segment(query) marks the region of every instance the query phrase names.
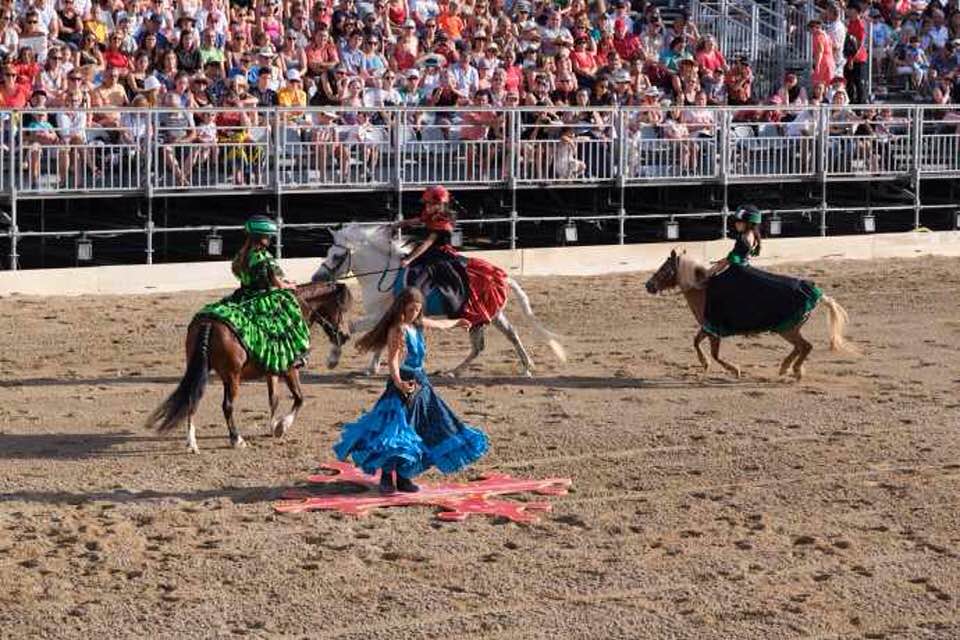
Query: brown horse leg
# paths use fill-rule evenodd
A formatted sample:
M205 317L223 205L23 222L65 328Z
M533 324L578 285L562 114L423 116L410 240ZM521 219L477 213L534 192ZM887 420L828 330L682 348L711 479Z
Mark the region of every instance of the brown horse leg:
M792 350L782 362L779 374L782 376L786 374L790 367L801 351L801 346L799 330L796 327L788 331L778 334L793 346Z
M711 354L714 360L723 366L726 370L734 375L738 378L742 375L739 367L722 359L719 354L721 338L713 335L708 335L711 347Z
M270 410L268 424L268 430L272 432L276 427L278 422L276 416L277 410L279 406L279 398L276 391L277 377L278 376L266 374L266 380L269 406Z
M280 420L277 423L274 428L274 437L281 437L292 427L299 411L303 404L303 396L298 369L292 368L284 374L284 378L289 389L293 397L293 402L290 412Z
M700 344L709 334L701 328L694 339L693 345L698 358L702 366L704 372L709 371L709 362L700 348Z
M800 328L797 326L796 331L800 352L793 366L794 375L797 380L801 380L803 376L804 372L803 364L806 359L813 348L813 345L800 334Z
M238 395L240 383L239 372L233 371L223 378L224 392L224 397L222 407L225 419L227 423L231 446L235 448L241 448L246 447L246 443L240 434L235 422L233 413L235 400Z

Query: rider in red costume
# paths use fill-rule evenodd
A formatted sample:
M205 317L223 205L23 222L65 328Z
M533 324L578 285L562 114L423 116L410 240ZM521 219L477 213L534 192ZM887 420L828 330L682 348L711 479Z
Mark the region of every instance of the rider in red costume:
M416 226L424 227L426 234L420 243L401 263L401 267L407 268L425 254L434 252L438 250L450 254L455 254L450 245L451 237L454 226L452 217L449 211L450 193L445 187L439 185L430 187L422 194L423 209L418 217L398 222L397 226L401 228ZM436 256L428 256L428 258L436 258Z
M507 292L507 274L485 260L464 258L451 246L451 237L454 227L454 219L450 209L451 195L445 187L437 185L425 190L422 197L424 207L419 216L396 224L399 228L411 227L420 228L422 236L418 245L400 264L407 272L403 282L408 286L414 286L424 291L437 290L442 300L443 313L449 317L464 317L474 324L487 324L505 303ZM435 312L430 310L432 297L427 295L427 312Z

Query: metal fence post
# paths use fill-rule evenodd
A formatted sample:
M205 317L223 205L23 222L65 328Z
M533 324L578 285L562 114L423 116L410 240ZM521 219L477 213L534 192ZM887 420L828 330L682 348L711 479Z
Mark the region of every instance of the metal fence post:
M920 229L921 193L921 138L923 134L924 114L924 107L916 107L913 111L913 124L914 132L913 136L912 153L914 185L914 230Z
M866 28L867 46L868 59L867 64L867 76L866 80L867 86L867 90L866 103L873 103L873 72L874 58L873 35L873 24L872 19L868 13L865 17Z
M144 191L147 203L147 219L145 227L146 239L146 264L153 264L154 258L154 237L155 227L153 219L153 189L152 180L153 168L154 138L157 134L154 119L154 111L147 115L146 131L141 144L141 164L144 170L141 180L141 186Z
M10 198L11 196L10 229L10 241L11 245L10 260L10 269L16 271L19 266L18 246L19 240L18 211L17 198L16 167L20 166L17 160L18 146L16 143L16 136L18 132L14 130L13 121L13 116L11 112L7 112L9 116L8 122L10 127L9 164Z
M393 141L395 150L394 157L394 182L397 200L396 222L401 222L403 219L403 213L402 198L404 178L403 173L405 165L405 131L408 118L406 108L401 108L395 115L391 137ZM397 234L398 240L401 232L398 227Z
M149 197L147 199L147 219L145 227L146 235L146 260L147 264L153 264L154 248L154 240L155 224L153 218L153 199Z
M517 110L511 110L509 113L510 121L511 139L510 143L513 148L511 154L512 158L508 181L508 186L511 196L510 227L510 250L517 250L517 235L518 222L517 199L517 173L519 169L520 141L520 128L519 123L520 119Z
M283 232L284 228L282 206L282 191L280 174L281 166L280 158L281 150L281 135L286 140L285 126L281 125L281 120L279 108L275 107L266 114L271 133L268 137L268 146L272 141L273 147L273 153L267 153L268 163L266 169L270 171L270 162L272 158L273 169L272 184L276 197L277 238L276 243L276 259L282 258L283 246Z
M626 216L625 204L626 192L626 171L628 164L626 138L626 114L618 105L616 113L616 120L615 131L618 141L617 150L615 154L617 156L618 178L618 183L620 194L620 205L618 213L618 241L620 245L624 245L626 236L625 230Z
M817 121L817 126L819 131L817 137L820 146L819 161L820 165L818 174L821 182L820 225L820 230L821 236L827 236L827 231L826 214L828 206L827 197L827 159L829 142L828 138L829 132L829 107L824 106L820 106Z
M719 112L717 136L719 136L720 159L719 170L722 188L721 233L721 240L727 237L727 218L729 214L729 182L731 150L729 137L732 119L732 113L725 109Z

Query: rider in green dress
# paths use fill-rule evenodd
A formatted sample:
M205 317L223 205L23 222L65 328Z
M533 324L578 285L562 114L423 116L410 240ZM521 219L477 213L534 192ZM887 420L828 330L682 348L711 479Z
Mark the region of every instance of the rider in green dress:
M295 285L287 281L277 261L269 250L270 238L277 233L276 222L265 216L258 215L250 218L243 226L248 236L232 263L232 271L242 285L234 293L219 301L207 305L198 313L198 317L212 317L228 324L251 356L266 373L283 373L293 366L304 366L310 346L310 333L294 291Z

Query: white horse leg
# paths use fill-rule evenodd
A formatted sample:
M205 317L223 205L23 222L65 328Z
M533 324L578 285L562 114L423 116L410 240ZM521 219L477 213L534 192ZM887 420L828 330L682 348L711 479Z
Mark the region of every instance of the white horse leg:
M460 375L465 368L475 359L478 357L485 347L485 327L482 325L472 326L469 332L471 344L471 351L462 362L449 372L449 375L456 377Z
M382 350L378 350L373 353L366 369L365 370L365 375L370 376L377 375L380 371L381 364Z
M492 324L504 334L511 343L521 361L523 368L523 375L528 376L532 376L534 365L531 358L521 342L518 335L506 316L502 308L492 319Z
M187 447L190 452L197 454L199 454L199 450L196 439L196 432L192 414L187 418Z

